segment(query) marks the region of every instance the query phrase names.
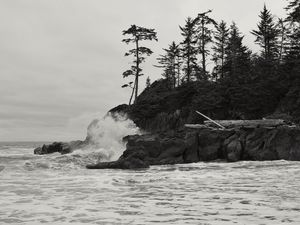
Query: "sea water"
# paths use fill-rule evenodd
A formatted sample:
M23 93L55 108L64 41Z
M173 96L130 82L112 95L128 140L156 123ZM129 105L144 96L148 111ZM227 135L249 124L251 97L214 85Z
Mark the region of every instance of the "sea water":
M154 166L144 170L85 170L85 164L96 162L100 151L79 150L69 155L54 154L39 156L33 154L33 149L41 143L0 143L0 224L26 224L30 225L41 224L61 225L68 224L212 224L224 225L229 224L289 224L300 225L300 162L277 161L259 162L215 163L199 163L179 165Z

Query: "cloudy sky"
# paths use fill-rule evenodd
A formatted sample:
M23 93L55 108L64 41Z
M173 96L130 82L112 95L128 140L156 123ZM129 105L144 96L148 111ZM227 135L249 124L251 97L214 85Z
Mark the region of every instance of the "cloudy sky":
M286 0L155 0L27 0L0 0L0 141L44 141L84 139L86 134L86 127L92 119L103 116L109 109L117 105L128 101L129 90L119 88L124 82L121 75L129 66L130 59L124 57L124 53L128 47L121 43L122 36L121 31L134 24L151 28L155 28L158 33L159 42L148 45L154 50L155 54L149 58L144 67L144 73L150 76L151 80L159 78L160 70L152 67L158 54L162 53L160 49L167 46L172 40L181 41L178 25L183 25L186 17L192 17L208 9L213 9L212 16L218 21L222 19L229 23L235 20L245 36L245 43L253 49L258 49L253 43L253 38L249 32L256 27L259 12L265 2L274 14L280 17L285 16L283 8L286 4Z

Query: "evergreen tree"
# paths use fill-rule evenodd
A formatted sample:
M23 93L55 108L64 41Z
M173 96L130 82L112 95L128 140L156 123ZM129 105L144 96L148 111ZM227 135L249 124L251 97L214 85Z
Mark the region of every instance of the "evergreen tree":
M242 36L241 35L235 23L233 23L230 27L230 29L228 43L225 50L224 75L225 78L229 78L232 81L247 82L248 78L249 79L251 67L251 51L245 46L244 46L242 42L244 37Z
M201 60L203 75L197 78L207 79L207 71L206 67L207 61L207 57L209 53L209 50L207 45L212 42L213 34L213 26L216 26L217 24L214 20L207 15L207 14L211 12L211 10L207 11L208 12L198 14L197 19L196 17L195 22L197 25L197 29L198 49L201 56Z
M214 50L213 61L214 61L216 65L214 70L216 71L216 79L221 78L223 79L224 77L224 71L225 55L225 51L228 41L229 33L229 29L228 29L225 21L221 21L216 27L216 31L214 36L215 42L214 40L214 45L212 49Z
M129 105L131 105L132 100L135 88L133 85L133 82L130 82L121 86L123 88L127 88L128 87L132 89L131 95L129 101Z
M151 85L151 81L149 75L146 80L146 88L150 87Z
M142 46L140 46L140 42L146 40L158 40L157 38L157 34L154 29L150 29L133 25L128 29L123 31L123 35L129 35L130 37L122 40L122 42L127 43L125 44L134 43L136 47L132 49L125 53L125 56L128 56L133 55L134 57L133 65L132 65L130 70L128 70L123 73L123 77L134 76L135 78L134 82L133 91L135 94L134 102L135 101L137 100L139 83L138 85L139 77L143 75L142 73L141 64L141 63L145 61L145 56L149 56L153 53L152 50L146 47Z
M299 58L300 56L300 0L291 0L286 8L288 12L288 16L286 20L290 25L289 43L288 52L288 56L290 60L295 60Z
M278 24L277 22L277 27L279 35L278 38L279 38L278 43L278 60L279 64L283 62L283 58L285 57L286 49L288 46L288 28L285 21L283 19L279 19Z
M287 20L292 22L294 23L298 23L299 25L300 21L300 0L290 0L290 1L287 7L286 8L288 11L288 15Z
M178 45L173 41L169 47L168 49L163 49L165 52L165 54L159 56L161 57L157 58L158 62L160 65L155 67L157 67L164 68L164 72L163 75L168 81L171 87L175 88L178 83L178 79L180 79L180 67L181 63L180 50L179 45Z
M185 66L184 69L185 73L186 81L190 83L192 75L192 68L194 64L196 64L197 57L196 59L197 50L196 45L197 41L195 37L196 30L195 29L195 22L191 17L187 18L185 26L183 27L180 26L181 34L184 38L183 42L181 43L182 45L182 55L185 62L184 61Z
M275 23L273 17L270 12L266 7L266 5L264 5L264 7L259 16L261 20L260 21L257 26L258 29L251 32L256 38L255 42L263 49L262 53L262 57L267 61L273 61L276 57L278 53L277 45L278 31Z

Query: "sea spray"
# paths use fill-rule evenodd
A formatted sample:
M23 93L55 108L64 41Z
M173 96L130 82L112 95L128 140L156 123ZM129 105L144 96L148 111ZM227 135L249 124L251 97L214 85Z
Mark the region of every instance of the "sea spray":
M128 119L126 115L112 114L114 115L109 114L104 117L93 120L88 127L87 132L86 145L79 149L75 150L71 153L62 155L60 153L56 153L45 155L34 155L32 159L26 161L24 166L26 170L46 169L65 170L85 168L86 165L101 162L117 160L126 148L126 143L123 142L123 137L129 135L138 134L141 132L134 123L134 122Z
M96 150L100 150L107 161L115 160L119 158L125 149L125 144L122 140L124 136L138 134L140 133L140 131L133 121L129 119L126 115L116 114L112 114L108 113L104 118L98 119L93 120L88 127L87 132L87 139L89 144L89 148Z

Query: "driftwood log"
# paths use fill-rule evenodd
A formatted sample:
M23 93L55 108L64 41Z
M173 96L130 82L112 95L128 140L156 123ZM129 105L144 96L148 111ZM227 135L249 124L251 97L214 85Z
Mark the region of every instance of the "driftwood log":
M281 119L264 119L262 120L218 120L214 121L226 128L245 127L274 127L286 125L288 124L283 120ZM215 123L212 122L208 120L204 121L204 124L209 127L216 127Z
M198 129L208 129L211 127L206 126L208 125L200 124L187 124L183 125L187 128Z

